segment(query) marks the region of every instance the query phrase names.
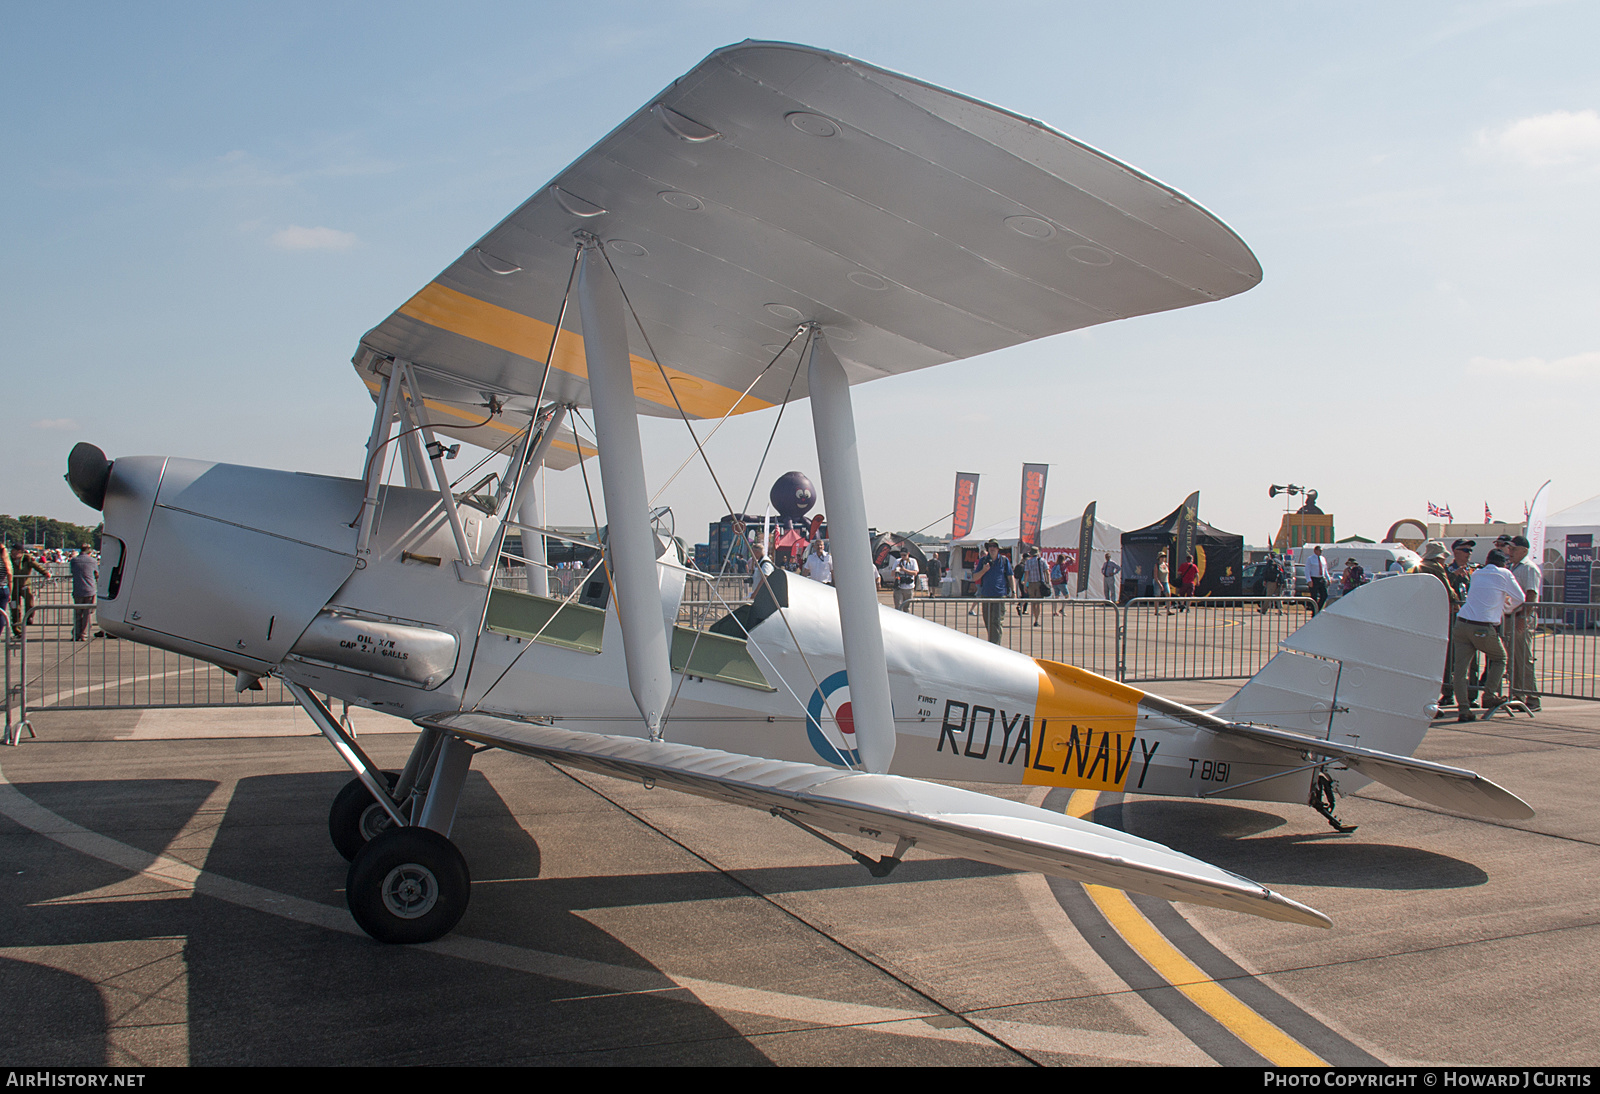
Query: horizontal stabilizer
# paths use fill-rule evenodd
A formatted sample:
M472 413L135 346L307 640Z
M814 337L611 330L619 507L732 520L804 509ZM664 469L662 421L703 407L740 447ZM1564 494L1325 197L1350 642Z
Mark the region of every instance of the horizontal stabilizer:
M1176 900L1239 911L1275 920L1327 927L1331 922L1320 913L1249 880L1147 840L1039 808L978 793L897 776L849 772L803 763L772 760L686 745L574 731L481 713L451 713L421 718L418 722L504 749L608 775L653 781L657 785L762 810L775 810L820 829L892 844L906 838L923 850Z
M1223 734L1244 737L1263 743L1289 747L1314 757L1338 760L1358 772L1418 800L1473 816L1505 820L1525 819L1534 815L1534 810L1522 799L1473 771L1353 746L1340 744L1272 728L1235 724L1217 728Z

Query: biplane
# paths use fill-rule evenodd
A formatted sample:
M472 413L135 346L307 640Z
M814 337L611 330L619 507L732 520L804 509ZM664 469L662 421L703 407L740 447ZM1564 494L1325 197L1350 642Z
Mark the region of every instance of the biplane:
M850 388L1104 322L1222 299L1257 285L1261 268L1235 233L1185 195L1040 123L832 52L784 43L747 42L716 51L623 122L359 340L352 364L375 404L362 475L345 479L151 455L108 458L89 443L73 449L67 481L105 519L97 619L106 633L204 659L233 673L241 691L278 676L356 774L330 807L330 836L349 863L347 898L354 919L377 940L431 941L455 927L470 897L470 869L449 835L473 754L488 747L748 806L805 829L882 875L913 848L1304 924L1328 926L1323 914L1247 879L1148 841L1069 816L943 783L990 783L1322 804L1375 778L1427 802L1489 818L1531 815L1523 801L1473 772L1409 758L1427 729L1444 649L1445 590L1430 577L1398 577L1359 591L1308 623L1225 705L1204 712L1070 666L1031 658L878 605ZM833 587L776 571L703 627L679 622L686 588L705 588L651 506L638 415L681 417L700 451L709 423L809 398L835 571ZM600 560L566 596L552 592L537 472L598 464L606 517ZM419 733L401 771L379 770L329 707L337 700L413 720ZM446 465L464 442L491 453L492 470L453 477Z

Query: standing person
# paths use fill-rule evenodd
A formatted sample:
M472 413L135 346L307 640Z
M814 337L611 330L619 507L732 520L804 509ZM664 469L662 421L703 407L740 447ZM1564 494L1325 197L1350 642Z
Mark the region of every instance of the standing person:
M1050 567L1050 579L1053 598L1069 599L1069 585L1068 571L1064 564L1064 556L1058 555ZM1054 613L1058 615L1064 610L1059 606L1055 608Z
M773 562L765 556L765 545L760 540L750 543L750 575L747 580L753 591L759 588L775 570Z
M1315 545L1312 554L1307 558L1306 571L1310 594L1315 604L1314 614L1321 611L1325 605L1328 597L1328 581L1331 575L1328 562L1324 556L1320 545Z
M942 567L937 557L930 557L928 561L926 577L930 597L941 596L941 584L943 576Z
M1509 654L1512 664L1510 696L1524 702L1530 711L1541 710L1533 662L1532 639L1537 625L1536 606L1538 602L1541 579L1540 568L1527 558L1531 545L1525 536L1517 535L1506 539L1506 553L1510 564L1508 568L1524 592L1524 601L1510 616Z
M1501 686L1507 656L1498 629L1507 608L1514 610L1524 602L1524 592L1515 577L1505 568L1506 555L1498 549L1489 551L1485 565L1474 574L1467 597L1460 610L1451 638L1454 667L1453 683L1459 722L1471 722L1476 719L1469 709L1469 667L1473 650L1483 653L1488 661L1482 703L1486 719L1503 700Z
M812 540L802 566L802 573L811 579L827 585L833 585L833 561L830 554L825 549L821 538Z
M985 545L986 557L981 560L972 577L980 597L984 598L983 613L988 641L997 645L1002 644L1004 603L1002 599L1011 596L1013 570L1009 559L1000 555L998 542L991 539Z
M0 636L4 636L4 621L8 618L13 576L9 548L0 542Z
M1276 553L1269 552L1263 564L1263 598L1275 598L1281 595L1282 581L1282 571ZM1258 614L1265 614L1270 606L1265 599L1258 606Z
M1446 568L1446 574L1455 593L1452 603L1449 634L1453 634L1458 612L1468 593L1474 568L1471 562L1471 555L1476 546L1476 541L1471 539L1458 539L1451 545L1452 561ZM1477 699L1476 684L1480 676L1477 654L1475 650L1470 656L1469 677L1473 684L1469 696L1469 703L1475 703ZM1455 700L1453 684L1454 674L1454 650L1452 642L1450 649L1450 674L1446 682L1448 692L1440 705L1454 705Z
M31 625L34 613L34 598L30 583L31 574L36 571L49 579L50 573L20 543L10 548L10 564L12 575L12 596L11 613L13 634L18 637L22 636L24 626Z
M73 641L87 641L89 624L96 598L98 578L98 563L92 554L90 545L86 543L81 545L78 553L69 564L71 576L73 602L77 605L89 606L75 608Z
M1199 575L1199 571L1195 554L1189 554L1179 569L1179 585L1181 596L1187 600L1195 597ZM1183 603L1178 610L1183 611L1188 611L1188 603Z
M1033 626L1037 627L1041 626L1041 617L1044 599L1049 598L1051 589L1051 577L1048 565L1036 545L1028 548L1023 568L1025 587L1024 595L1032 598L1034 602L1032 606Z
M1171 598L1170 572L1165 549L1158 556L1153 578L1154 582L1153 596L1160 598ZM1171 614L1172 610L1169 606L1167 613Z
M898 557L891 571L891 577L894 582L893 597L896 610L908 613L910 601L914 598L916 581L919 569L917 562L911 555L908 547L902 545L898 552Z
M1121 571L1121 565L1114 560L1109 549L1102 564L1101 571L1103 579L1103 598L1115 603L1120 601L1120 591L1117 585L1117 578Z
M1348 594L1361 585L1367 583L1367 578L1364 570L1355 558L1351 557L1347 561L1340 583L1342 594Z
M1445 587L1447 594L1447 637L1451 632L1460 602L1460 594L1448 570L1447 560L1450 553L1441 540L1430 540L1424 544L1418 571L1436 577ZM1448 705L1446 699L1453 704L1452 661L1447 642L1441 685L1441 706Z

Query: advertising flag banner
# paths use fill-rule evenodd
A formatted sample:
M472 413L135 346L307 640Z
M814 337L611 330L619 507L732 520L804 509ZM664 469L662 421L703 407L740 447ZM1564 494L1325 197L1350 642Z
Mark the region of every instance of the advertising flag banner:
M1545 562L1544 555L1547 519L1547 492L1550 481L1548 480L1539 488L1527 513L1526 537L1530 544L1528 559L1543 570Z
M1173 575L1178 569L1195 551L1198 521L1199 491L1195 491L1185 501L1181 507L1176 546L1177 557L1169 562Z
M1043 512L1048 464L1023 464L1018 540L1020 546L1037 546Z
M1590 602L1592 571L1594 556L1593 533L1569 534L1565 536L1563 598L1567 604L1586 604ZM1566 625L1585 629L1589 622L1587 611L1567 609L1564 614Z
M1092 567L1095 515L1097 502L1092 501L1085 509L1081 518L1079 542L1077 558L1084 561L1078 567L1076 591L1080 597L1087 592Z
M956 479L952 536L953 541L963 539L971 533L974 521L976 497L979 478L978 473L958 473Z

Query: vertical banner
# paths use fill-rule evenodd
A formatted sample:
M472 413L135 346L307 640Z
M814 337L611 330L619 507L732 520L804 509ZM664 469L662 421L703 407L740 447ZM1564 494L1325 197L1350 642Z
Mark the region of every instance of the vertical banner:
M1583 534L1568 534L1565 538L1563 599L1568 604L1586 604L1590 602L1592 570L1594 555L1593 533ZM1565 622L1570 626L1585 627L1589 621L1585 612L1568 610L1565 614Z
M1195 550L1197 535L1199 491L1195 491L1184 502L1179 515L1176 545L1177 557L1170 561L1171 571L1175 581L1178 569Z
M958 541L968 536L972 531L979 477L978 473L957 473L953 511L952 541Z
M1023 464L1020 513L1018 538L1020 546L1037 546L1042 519L1048 464Z
M1079 561L1076 588L1077 595L1081 597L1087 592L1092 568L1095 516L1097 502L1091 501L1081 516L1078 552L1077 557ZM1108 592L1103 594L1107 600L1112 595Z
M1547 518L1547 490L1551 480L1547 480L1539 489L1534 498L1527 517L1526 537L1530 543L1529 560L1543 572L1545 564L1544 554Z

